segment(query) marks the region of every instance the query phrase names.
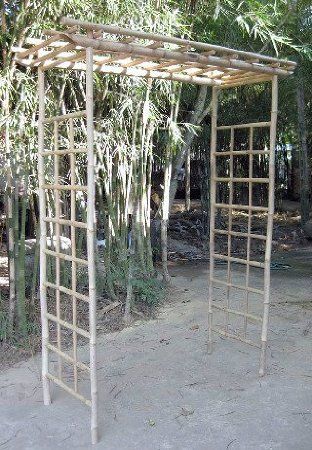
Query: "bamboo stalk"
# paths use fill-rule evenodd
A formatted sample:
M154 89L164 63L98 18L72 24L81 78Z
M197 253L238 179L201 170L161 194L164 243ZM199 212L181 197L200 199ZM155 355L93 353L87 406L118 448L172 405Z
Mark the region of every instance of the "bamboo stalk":
M61 253L56 253L58 252L54 251L48 249L44 249L44 253L51 256L58 257L61 259L68 261L73 261L79 264L83 265L88 266L88 261L80 258L75 257L75 258L70 255L65 254Z
M252 154L253 155L269 155L270 153L269 151L263 150L254 150L250 151L248 150L246 151L232 151L234 152L227 151L223 151L215 152L215 156L219 157L222 156L230 156L231 154L237 156L243 156Z
M55 190L72 191L70 190L77 191L83 191L87 192L88 190L88 186L75 185L71 185L53 184L44 184L42 187L42 189L47 190Z
M83 222L81 222L74 220L62 219L61 217L58 221L59 224L63 225L72 226L76 228L80 228L85 229L87 228L87 224ZM56 223L57 219L55 218L49 217L45 217L43 220L48 223Z
M231 128L230 145L230 151L229 176L230 180L229 187L229 199L228 222L228 257L231 257L232 235L231 236L233 216L232 212L233 196L233 191L234 167L233 156L232 152L234 147L234 128ZM228 259L227 264L227 277L226 300L226 309L229 310L230 308L230 286L232 278L231 263L230 259ZM228 332L229 322L229 316L228 312L225 316L226 322L225 327L225 331Z
M269 171L269 176L270 180L269 187L268 213L267 224L267 237L265 253L264 286L264 301L263 320L261 338L261 352L259 374L261 376L265 375L266 366L266 354L268 329L269 313L270 291L270 265L272 244L274 205L274 190L275 168L275 155L276 135L278 104L278 78L275 76L272 81L271 119L270 136L270 148Z
M93 113L93 48L86 48L86 100L87 122L87 137L88 159L87 175L88 183L87 225L88 223L87 234L88 265L89 281L89 299L90 303L89 308L90 336L90 358L91 380L91 433L92 443L95 444L98 442L98 430L97 407L98 396L97 392L96 359L96 295L95 272L95 250L94 246L95 242L95 180L94 173L95 169L94 150L94 136Z
M269 183L270 178L255 178L245 177L247 178L239 177L240 178L236 177L231 178L225 177L215 177L215 181L218 182L232 182L237 183L241 182L248 183L252 182L257 183Z
M39 152L38 159L39 198L40 222L40 298L41 312L42 334L42 372L43 392L44 404L48 406L51 402L49 382L47 375L49 371L49 357L47 347L49 336L48 322L46 317L47 309L46 286L45 287L46 277L46 232L46 225L43 219L46 214L46 202L45 193L43 189L44 179L44 161L40 154L44 149L44 127L43 123L45 111L44 100L45 93L44 78L44 73L38 68L38 85L39 107L38 134L38 148Z
M215 156L217 141L217 122L218 100L218 92L217 88L212 88L211 111L211 128L210 157L210 227L209 264L210 262L209 271L209 282L208 305L208 353L212 353L212 342L213 320L213 312L212 308L213 296L213 285L212 280L214 277L214 261L215 247L214 242L215 214L216 210L215 206L216 202L216 184L215 180L216 176L216 160Z
M85 364L79 361L74 360L71 356L64 352L59 350L58 348L49 343L47 347L48 347L49 350L55 353L66 361L72 364L82 370L84 370L90 372L90 367Z
M229 233L232 235L230 236L239 237L246 237L250 236L250 238L254 239L265 240L267 239L266 236L252 233L239 232L235 231L231 231L218 229L214 229L214 232L217 234L227 235Z
M51 156L56 155L61 156L69 154L83 154L87 153L87 149L85 148L79 148L75 149L70 149L54 151L45 151L41 153L41 156Z
M267 212L268 210L268 208L267 207L259 206L251 206L247 205L233 204L232 206L232 210L236 210L249 211L249 210L257 212ZM217 208L225 209L229 209L229 205L224 203L216 203L215 206Z

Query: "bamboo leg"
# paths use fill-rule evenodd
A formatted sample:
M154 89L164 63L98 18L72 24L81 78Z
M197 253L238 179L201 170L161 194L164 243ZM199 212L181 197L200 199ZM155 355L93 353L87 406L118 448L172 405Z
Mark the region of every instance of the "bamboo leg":
M60 252L60 222L59 224L60 216L60 191L57 189L54 190L55 208L55 249L57 254L61 253ZM56 270L56 292L55 290L56 298L56 310L57 318L60 319L60 292L59 287L61 283L60 274L61 270L60 265L60 260L59 256L55 256ZM59 182L59 157L57 153L54 155L54 180L56 186ZM58 151L58 123L54 121L54 148L56 152ZM61 327L59 323L57 325L57 346L59 351L61 351ZM62 379L62 359L58 354L58 376L61 381Z
M228 256L229 258L227 262L227 278L226 301L226 308L229 309L230 307L230 285L232 280L231 265L230 256L231 258L232 236L231 234L232 230L232 221L233 217L232 213L233 195L233 180L232 182L234 176L233 171L233 160L234 140L234 128L231 128L230 147L230 172L229 177L230 175L229 190L229 199L228 222L228 231L227 229L228 237ZM225 324L225 331L228 332L229 324L229 313L226 313L225 316L226 323Z
M89 290L89 300L90 344L90 358L91 380L91 433L92 443L96 444L98 440L97 405L97 386L96 363L96 297L95 274L95 182L95 178L94 173L95 169L94 152L94 136L93 113L93 48L86 48L86 100L87 122L87 136L88 164L87 168L88 182L87 180L88 190L87 217L87 236L88 258Z
M41 312L42 334L42 373L43 391L44 405L50 405L51 401L49 381L47 377L49 370L49 363L48 344L49 338L48 321L46 316L47 310L46 285L45 287L46 277L46 255L44 250L46 249L46 225L44 218L46 215L46 204L45 193L42 187L44 183L44 159L42 155L44 148L44 125L43 123L45 111L44 102L44 73L39 67L38 72L38 85L39 107L38 134L38 167L39 189L40 229L40 298Z
M269 187L268 214L267 225L267 235L265 255L264 280L264 305L262 329L261 340L261 351L259 373L261 377L265 374L266 364L266 358L267 338L269 314L270 288L270 265L272 242L273 226L274 204L274 189L275 167L275 154L276 134L278 99L278 79L275 75L272 80L272 92L271 115L270 140L269 178L270 180Z
M208 302L208 353L212 353L212 337L213 313L212 309L213 291L214 265L214 238L215 216L216 190L216 184L215 180L216 176L216 157L215 157L217 137L217 117L218 95L218 90L214 86L212 89L212 97L211 104L212 108L211 117L211 124L210 165L210 175L211 177L210 184L210 252L209 285Z
M246 279L245 304L246 314L248 314L249 308L249 293L248 286L249 288L250 271L250 267L249 263L250 259L251 239L252 212L251 209L253 203L252 198L253 191L252 190L252 182L250 181L248 186L249 192L249 201L248 220L247 243L247 252ZM253 176L253 156L252 152L253 146L253 127L250 127L249 134L249 177L252 178ZM244 336L246 340L248 320L247 316L245 316L244 323Z
M75 225L76 219L76 196L75 191L70 191L71 197L71 241L72 257L76 259L76 229ZM74 389L76 393L78 390L77 357L77 333L73 330L73 358L74 362L73 366L74 372ZM76 157L73 151L70 154L70 165L71 181L71 185L76 185L75 167L76 169ZM74 259L72 262L72 291L75 292L77 291L77 264ZM75 295L72 295L72 313L73 325L77 327L77 299ZM70 118L69 123L69 130L70 150L74 150L74 131L73 120L74 119Z

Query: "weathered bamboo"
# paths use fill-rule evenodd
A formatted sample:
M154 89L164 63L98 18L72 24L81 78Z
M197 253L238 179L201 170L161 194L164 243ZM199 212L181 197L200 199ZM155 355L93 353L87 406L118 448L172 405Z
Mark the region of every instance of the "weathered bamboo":
M219 305L215 303L213 304L213 308L215 308L226 313L227 317L230 314L236 315L248 319L258 322L262 322L262 318L254 315L252 314L246 313L242 311L236 310Z
M249 158L249 177L252 178L253 176L253 156L252 152L253 148L253 135L254 137L253 126L249 130L249 151L250 149ZM247 255L246 257L248 263L250 259L251 241L251 234L252 216L252 212L250 208L248 211L248 219L247 242ZM248 191L248 203L251 208L253 202L252 198L253 192L253 187L252 182L249 182ZM250 271L250 266L251 265L247 264L246 269L246 287L250 286L249 285ZM249 292L250 291L246 290L245 303L246 312L248 313L249 307ZM244 321L244 338L246 338L248 321L247 322L247 316Z
M59 350L58 348L49 343L47 347L48 347L49 350L55 353L66 361L81 369L82 370L86 370L84 371L90 372L90 367L83 363L79 361L75 361L71 356L64 352Z
M231 257L232 235L231 234L232 229L233 213L232 207L233 201L233 189L234 169L233 154L232 154L234 147L234 128L231 128L230 133L231 133L230 138L230 149L229 176L230 180L229 187L229 198L228 221L228 253L228 257ZM227 262L227 277L226 300L226 310L229 311L230 307L230 294L231 290L230 286L232 278L231 262L230 259ZM225 315L226 324L225 322L225 331L228 332L229 322L229 315L227 312Z
M45 94L44 75L41 69L38 69L38 86L39 108L38 131L38 167L39 189L40 230L40 300L41 312L42 334L42 372L43 392L44 404L48 406L51 402L49 381L47 375L49 371L49 356L47 346L49 338L49 334L48 321L46 316L47 312L47 293L45 284L46 280L46 255L45 253L47 237L46 224L44 220L43 220L46 214L46 202L45 193L43 188L44 180L44 160L40 153L42 153L44 149L44 126L43 122L45 113L44 98Z
M59 288L60 292L62 292L68 295L73 296L88 303L89 303L89 297L83 294L77 292L73 290L60 285ZM57 289L57 288L56 284L50 282L46 282L45 285L47 287L53 289Z
M55 250L58 255L60 252L60 226L59 222L60 216L60 192L58 189L54 189L55 211L55 236L56 240L55 245ZM59 289L60 283L60 276L61 269L60 264L60 260L59 256L55 257L56 277L56 293L56 313L59 320L60 318L60 293ZM54 182L57 186L59 182L59 157L56 153L54 156ZM58 123L54 121L54 148L57 152L59 139L58 130ZM59 322L57 325L57 342L58 350L61 351L61 328ZM59 356L58 361L58 377L62 380L62 360Z
M228 333L218 328L214 327L212 329L213 333L214 332L221 335L222 336L234 339L245 343L249 345L258 348L262 348L258 344L248 339L245 339L240 336L236 335L232 333Z
M257 128L270 127L271 123L270 121L265 121L267 122L261 122L249 123L230 125L225 125L219 126L218 125L217 130L229 130L232 128L236 129L245 128L252 128L250 127Z
M41 153L42 156L51 156L55 155L62 156L67 155L72 153L75 154L83 154L87 153L87 149L85 148L75 148L77 149L60 150L56 151L52 150L52 151L47 150Z
M50 313L46 313L46 315L47 319L68 329L72 331L74 331L78 334L88 339L90 339L90 333L83 329L77 326L75 326L71 323L62 319L60 319L56 316Z
M215 177L215 181L218 182L232 182L237 183L242 182L247 183L251 182L258 183L269 183L270 178L255 178L245 177L247 178L239 177L240 178L236 177L231 178L227 177Z
M214 258L225 261L229 261L245 265L247 264L247 261L245 259L233 257L229 257L226 255L225 255L214 253L213 256ZM249 264L253 267L264 268L264 263L257 261L250 260L248 263Z
M74 220L62 219L61 217L58 221L59 224L69 226L73 226L76 228L80 228L85 229L87 228L87 224L86 223ZM48 223L56 223L56 219L55 218L47 217L43 219L45 220L44 221Z
M83 265L88 266L88 261L80 258L75 257L75 259L73 256L61 253L58 253L54 251L48 249L44 249L44 253L51 256L58 257L61 259L68 261L73 261L79 264Z
M213 277L212 282L225 286L229 286L229 287L241 290L255 293L261 295L263 295L264 291L260 289L254 288L248 286L238 285L231 282L230 283L214 278Z
M43 122L46 124L50 123L63 121L66 120L73 118L78 118L87 116L86 115L86 110L82 110L80 111L76 111L71 113L63 114L65 115L60 115L49 117L44 118Z
M272 81L271 119L270 136L270 148L269 171L270 184L269 185L268 213L267 224L267 237L265 253L264 274L264 301L263 320L261 338L261 352L259 373L261 377L265 374L266 366L266 357L267 339L269 315L270 289L270 267L272 243L273 227L274 203L274 190L275 168L275 155L276 133L278 106L278 78L275 76Z
M87 175L88 193L87 216L87 222L88 226L87 230L88 264L89 286L89 301L90 347L91 391L91 433L92 443L96 444L98 440L97 405L98 398L97 389L97 380L96 369L97 365L96 358L96 295L95 272L95 178L94 174L95 170L94 145L93 103L93 48L86 48L86 100L87 122L87 138L88 158Z
M236 210L249 211L249 210L257 212L267 212L268 210L268 208L267 207L259 206L251 206L247 205L233 204L231 209L234 210ZM215 206L217 208L225 209L229 209L229 205L224 203L216 203Z
M209 256L210 254L209 263L209 282L208 305L208 353L212 353L212 342L213 312L212 308L213 296L213 285L212 280L214 277L214 256L215 252L214 239L215 241L214 232L215 224L216 184L215 180L216 176L216 159L215 155L217 142L217 121L218 99L218 91L215 87L212 89L211 112L211 130L210 153L210 177L211 175L210 184L210 235Z
M234 152L227 151L223 151L215 152L215 154L217 157L222 156L230 156L231 154L234 156L243 156L252 154L253 155L268 155L270 154L269 150L253 150L251 151L248 150L244 151L232 151Z
M45 190L55 190L72 191L70 190L77 191L83 191L87 192L88 190L88 186L75 185L49 184L45 184L41 187Z
M246 237L246 239L249 235L251 239L267 240L266 239L268 238L264 235L262 235L251 233L241 232L235 231L231 231L218 229L214 229L215 234L219 234L226 235L230 232L231 236L238 237Z
M48 372L47 377L48 379L52 381L60 387L66 391L86 405L91 407L91 401L88 399L87 399L80 394L79 394L72 389L62 381L60 380L56 377L49 373Z
M228 48L210 44L199 42L173 37L166 36L158 34L132 30L115 26L96 24L65 17L61 17L61 24L71 26L75 25L80 26L88 30L100 30L110 34L115 34L127 36L132 36L137 38L170 43L180 45L192 47L201 50L208 51L212 50L230 55L234 54L245 58L254 59L272 63L278 62L282 65L284 64L292 67L296 67L296 63L288 60L280 60L276 58L254 53L235 50Z

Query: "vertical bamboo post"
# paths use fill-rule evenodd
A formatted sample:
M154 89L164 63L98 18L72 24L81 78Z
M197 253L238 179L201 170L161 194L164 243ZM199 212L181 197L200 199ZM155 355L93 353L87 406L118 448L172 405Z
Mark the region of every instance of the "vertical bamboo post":
M217 118L218 96L219 91L216 87L212 87L211 114L211 132L210 155L210 244L209 248L210 254L209 264L210 262L209 275L209 282L208 305L208 353L212 353L212 311L213 289L214 267L214 240L215 214L216 192L216 156L215 156L217 140Z
M95 273L95 168L94 145L93 103L93 48L86 48L86 104L87 126L87 155L88 159L87 170L88 201L87 206L87 240L88 262L89 288L89 311L90 333L90 366L91 388L91 433L92 443L96 444L98 440L97 407L97 394L96 353L96 296Z
M38 89L39 107L38 130L38 170L39 192L39 204L40 226L40 300L41 312L42 334L42 372L43 392L44 404L48 406L51 402L49 381L47 377L49 369L49 358L47 345L49 338L48 320L46 315L47 311L46 284L46 256L45 252L46 246L46 225L45 221L46 213L46 202L45 193L43 188L44 182L44 157L41 155L44 150L44 117L45 113L44 96L45 92L44 79L44 73L39 67L38 72Z
M275 168L275 155L276 133L278 106L278 77L275 75L272 80L271 118L270 133L270 146L269 169L269 191L268 208L267 229L267 233L264 268L264 307L261 338L261 350L259 374L261 376L265 375L266 365L266 358L267 338L269 314L270 288L270 265L272 242L273 226L274 204L274 190Z
M228 221L228 251L227 274L227 278L226 301L226 308L229 309L230 307L230 300L231 290L230 286L232 278L232 270L230 256L231 258L232 240L232 235L231 237L232 227L233 211L232 207L233 201L233 188L234 166L233 154L234 146L234 129L235 128L231 127L230 132L230 151L229 174L230 179L229 184L229 198ZM228 311L225 315L226 324L225 322L225 331L228 332L229 326L229 315Z
M190 211L191 207L190 193L191 187L190 181L191 177L191 150L192 149L188 148L185 164L185 207L186 211Z

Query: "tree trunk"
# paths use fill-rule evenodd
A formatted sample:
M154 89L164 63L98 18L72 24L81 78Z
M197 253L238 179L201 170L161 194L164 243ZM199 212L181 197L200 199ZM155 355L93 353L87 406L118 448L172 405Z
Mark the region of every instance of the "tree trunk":
M309 185L310 177L308 156L307 133L305 111L304 86L299 74L298 80L297 91L298 119L298 129L299 151L300 184L300 195L301 217L301 224L304 225L309 219L310 202L309 199Z
M187 153L191 146L193 142L195 135L194 131L187 127L184 138L184 142L174 161L172 173L172 177L170 189L170 193L169 210L170 210L174 200L176 193L178 185L178 176L180 171L184 164ZM193 111L191 111L189 116L188 123L195 126L200 124L204 118L207 114L209 110L207 107L205 110L205 104L208 90L207 86L200 86L197 97L195 103Z

